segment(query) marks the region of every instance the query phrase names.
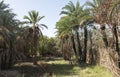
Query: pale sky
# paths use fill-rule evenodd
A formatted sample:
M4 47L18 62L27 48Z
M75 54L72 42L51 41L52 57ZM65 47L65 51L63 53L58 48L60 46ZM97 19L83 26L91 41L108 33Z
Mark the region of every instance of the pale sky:
M71 1L75 3L79 0L4 0L6 2L4 3L10 4L10 8L12 8L14 13L18 14L17 15L17 18L22 21L23 21L23 19L24 15L28 15L28 11L34 10L39 11L39 15L41 16L45 16L45 18L41 21L40 22L40 23L45 24L48 26L48 29L46 29L42 30L43 34L48 36L50 37L54 37L55 35L55 33L53 33L57 30L55 30L55 26L56 22L60 19L60 15L59 15L61 11L61 8L65 6L69 1ZM81 5L85 3L87 0L80 0L79 1Z

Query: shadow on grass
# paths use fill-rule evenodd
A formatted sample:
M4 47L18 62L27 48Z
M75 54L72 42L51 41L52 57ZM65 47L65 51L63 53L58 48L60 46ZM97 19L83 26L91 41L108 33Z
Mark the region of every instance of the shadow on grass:
M44 69L40 68L42 67L38 65L34 66L28 65L24 65L22 66L15 66L10 70L16 70L22 74L25 76L23 77L42 77L45 72L45 71L42 70Z
M69 77L73 76L74 77L76 74L74 70L74 67L80 68L82 70L87 69L85 68L89 68L88 67L93 69L94 67L94 65L84 64L78 64L80 65L74 64L72 65L68 63L60 63L59 62L62 62L63 59L61 58L51 58L47 57L49 58L43 58L39 59L39 61L37 62L43 61L47 64L45 64L46 66L45 70L39 65L35 65L29 64L29 61L28 64L15 66L11 69L14 70L16 70L22 74L26 75L23 77L44 77L42 76L46 73L53 72L57 77L61 77L62 75L62 77L66 76ZM46 63L50 61L58 61L58 62L60 64L57 64L53 62L54 63L50 64ZM76 70L79 71L81 70Z
M96 65L89 64L85 63L81 63L80 65L79 63L79 67L82 69L85 69L89 67L89 68L93 69Z
M75 75L75 74L72 70L74 67L75 66L77 65L63 64L47 64L48 68L47 67L45 72L42 67L39 65L33 66L29 65L15 66L10 70L16 70L22 74L24 74L24 77L44 77L42 76L46 74L45 73L53 72L56 76L64 76L62 77L67 76Z

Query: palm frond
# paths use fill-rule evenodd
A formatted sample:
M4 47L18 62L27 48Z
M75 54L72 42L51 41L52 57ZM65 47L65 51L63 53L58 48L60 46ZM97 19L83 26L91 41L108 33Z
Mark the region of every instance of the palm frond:
M71 1L67 4L70 6L71 6L72 11L76 10L76 8L73 2Z
M39 16L37 20L37 22L38 22L46 16Z
M78 0L76 4L76 9L79 9L80 8L80 4Z
M40 26L42 26L46 28L47 29L49 28L44 24L40 24Z
M33 24L34 20L34 17L33 19L32 11L27 13L29 14L29 18Z
M62 14L70 16L72 14L69 12L65 11L61 11L60 16Z
M29 23L32 23L31 19L27 16L24 16L24 19L27 19Z
M93 8L96 8L96 6L93 2L89 1L88 1L83 5L85 6L89 6Z

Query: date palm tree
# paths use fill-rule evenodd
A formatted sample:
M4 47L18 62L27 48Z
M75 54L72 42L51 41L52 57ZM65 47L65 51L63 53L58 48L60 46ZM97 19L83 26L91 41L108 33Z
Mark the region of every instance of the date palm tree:
M33 62L34 64L37 64L36 56L37 57L37 46L38 46L39 37L42 35L42 32L40 28L43 28L44 26L46 28L48 27L45 24L39 24L40 20L43 19L45 16L39 16L39 12L38 11L35 11L34 10L27 13L29 14L29 16L24 16L24 19L26 19L26 21L25 22L26 24L32 24L32 28L29 29L28 39L31 40L29 41L31 43L30 45L33 45L31 46L31 49L30 49L32 53L33 56ZM31 41L31 42L30 41Z
M83 61L81 62L86 62L86 58L87 48L87 26L92 23L94 22L93 16L89 14L91 13L90 12L89 9L83 9L82 5L81 7L79 2L77 2L75 6L71 1L68 3L69 4L62 8L64 9L61 13L61 14L65 14L71 17L71 27L74 32L75 32L77 39L78 50L80 58L81 61L79 62ZM82 49L80 41L80 37L79 32L80 28L83 29L84 29L84 51L82 51Z
M80 41L79 32L80 27L79 22L79 17L81 16L79 16L81 12L82 8L80 5L79 1L77 1L76 5L72 4L74 3L70 1L67 5L62 8L63 10L62 9L61 14L66 14L64 15L70 16L71 20L71 25L73 34L76 34L77 42L77 46L79 55L80 59L79 57L79 62L82 62L82 49Z
M111 11L110 10L109 21L110 21L109 24L111 24L113 29L112 28L112 32L115 37L115 39L114 39L116 51L119 53L119 46L118 35L118 31L117 27L119 26L120 22L119 23L120 17L120 0L113 0L112 2L111 0L111 5L113 5L109 7Z
M84 46L83 59L84 64L86 61L87 48L88 34L88 29L87 31L88 27L94 26L92 24L96 21L92 18L94 17L90 14L90 9L86 9L88 8L84 9L81 13L81 17L79 18L80 22L80 26L83 30L84 28Z
M59 39L61 42L58 44L61 44L61 50L63 53L65 52L69 53L67 54L65 53L66 55L70 55L68 54L71 53L72 51L71 47L72 47L75 55L77 58L77 53L75 45L75 43L72 32L72 29L70 25L71 25L71 21L69 16L63 16L65 17L61 17L61 18L56 24L57 34L59 35L57 35ZM66 49L66 51L62 51L65 50ZM65 48L68 47L67 49ZM68 44L69 42L69 46ZM66 45L67 45L67 46L66 47ZM65 56L64 55L64 57L65 57Z
M105 24L106 20L103 19L106 19L106 15L104 14L104 10L101 9L105 9L101 6L104 6L102 4L107 0L93 0L93 2L89 1L87 1L85 5L90 6L92 11L92 13L96 22L99 23L101 28L99 29L101 29L101 33L102 35L103 41L106 47L108 47L108 43L107 36L105 32L106 26L105 28Z
M17 27L18 23L18 20L15 19L15 15L16 16L11 10L9 7L9 5L5 4L4 1L1 1L0 4L0 43L1 41L0 46L0 69L3 69L8 68L12 65L14 65L12 64L16 61L16 57L19 55L16 56L17 53L16 52L14 49L14 45L15 37L16 36L14 31L15 31L18 26Z
M112 28L110 28L114 37L113 38L114 42L116 46L114 47L118 53L119 51L118 39L117 26L119 25L116 25L120 22L118 22L120 17L119 18L120 13L119 9L120 1L118 0L103 0L105 1L99 0L94 0L93 2L89 2L89 0L86 4L92 7L93 14L95 18L96 21L98 21L96 22L100 24L101 28L101 35L102 33L104 43L107 48L108 46L108 42L107 37L105 31L105 24L106 24L110 27Z

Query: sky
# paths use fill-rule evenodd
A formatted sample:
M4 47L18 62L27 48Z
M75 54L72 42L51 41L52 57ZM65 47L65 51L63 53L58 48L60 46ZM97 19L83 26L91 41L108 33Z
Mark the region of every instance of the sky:
M55 30L56 32L55 26L56 22L60 19L61 15L60 17L60 13L62 9L62 7L63 7L67 4L68 4L69 1L73 1L71 2L76 3L78 0L4 0L5 3L10 5L10 8L12 8L14 13L17 14L17 18L22 21L23 21L23 17L26 15L28 15L28 11L34 10L39 11L39 15L41 16L45 16L46 17L39 22L42 24L46 24L48 27L48 29L46 29L42 30L43 34L48 36L51 37L55 37ZM82 5L88 0L79 0L79 1L81 5Z

